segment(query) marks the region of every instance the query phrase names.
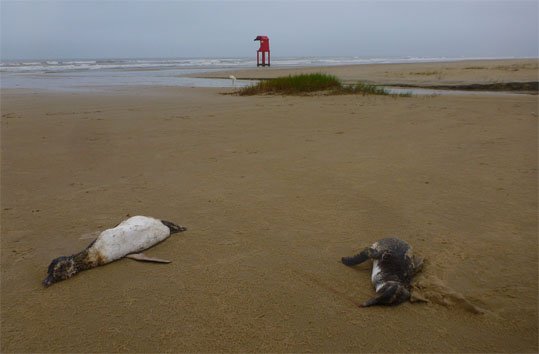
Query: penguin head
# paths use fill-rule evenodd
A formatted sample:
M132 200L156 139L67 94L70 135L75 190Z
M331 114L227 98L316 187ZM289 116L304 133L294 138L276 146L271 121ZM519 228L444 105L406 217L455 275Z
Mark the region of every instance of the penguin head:
M42 282L45 287L47 287L57 282L67 279L71 277L77 273L77 269L73 257L67 257L63 256L57 258L52 261L48 268L48 275Z

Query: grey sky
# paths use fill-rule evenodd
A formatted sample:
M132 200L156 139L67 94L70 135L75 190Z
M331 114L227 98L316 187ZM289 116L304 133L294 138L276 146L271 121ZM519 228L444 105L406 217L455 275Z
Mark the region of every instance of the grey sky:
M222 1L218 2L156 1L1 1L1 59L59 58L192 57L235 57L254 56L257 46L253 39L257 34L265 34L269 36L273 56L347 56L504 57L538 57L538 1L294 1L244 2Z

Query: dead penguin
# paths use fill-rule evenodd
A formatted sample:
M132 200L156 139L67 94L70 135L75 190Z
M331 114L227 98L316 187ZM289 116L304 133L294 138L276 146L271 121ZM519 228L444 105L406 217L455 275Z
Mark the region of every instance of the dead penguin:
M170 261L154 258L150 258L139 252L145 250L166 239L172 234L185 231L185 227L174 224L174 223L145 216L134 216L125 220L113 228L104 231L84 250L74 255L58 257L51 262L48 269L48 276L43 280L43 285L47 287L54 283L68 279L79 272L115 261L124 257L145 261L168 263Z
M357 265L369 259L373 259L372 282L376 290L377 295L362 304L362 308L374 305L396 305L401 303L410 299L410 292L412 277L421 270L423 263L423 259L412 255L412 247L404 241L397 238L385 238L364 249L356 255L351 257L344 257L341 259L342 263L348 266L352 266Z

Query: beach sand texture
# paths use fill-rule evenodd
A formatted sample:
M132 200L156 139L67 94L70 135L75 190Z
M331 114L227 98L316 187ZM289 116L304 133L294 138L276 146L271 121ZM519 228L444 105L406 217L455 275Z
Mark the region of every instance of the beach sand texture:
M105 93L2 92L1 259L1 352L196 352L201 351L346 352L538 352L537 131L538 96L440 96L436 97L334 96L285 97L220 95L224 89L152 88L122 88ZM189 231L174 236L145 253L174 261L167 265L142 263L127 259L81 273L73 278L45 289L40 285L51 259L80 251L91 242L83 236L115 225L128 215L151 215L187 226ZM375 294L370 281L370 263L349 269L339 259L385 236L398 236L408 241L428 262L416 286L432 302L362 309L355 305Z

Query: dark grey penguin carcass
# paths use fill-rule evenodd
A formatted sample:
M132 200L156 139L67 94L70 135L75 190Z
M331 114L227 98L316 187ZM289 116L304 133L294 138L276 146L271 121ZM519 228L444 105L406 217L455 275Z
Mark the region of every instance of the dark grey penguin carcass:
M355 255L350 257L344 257L341 259L342 263L348 266L354 266L363 263L369 259L373 259L372 282L376 290L377 295L363 303L361 306L366 307L376 305L397 305L410 299L411 295L411 282L414 275L421 271L423 263L423 259L412 254L412 247L404 241L397 238L386 238L376 242Z

